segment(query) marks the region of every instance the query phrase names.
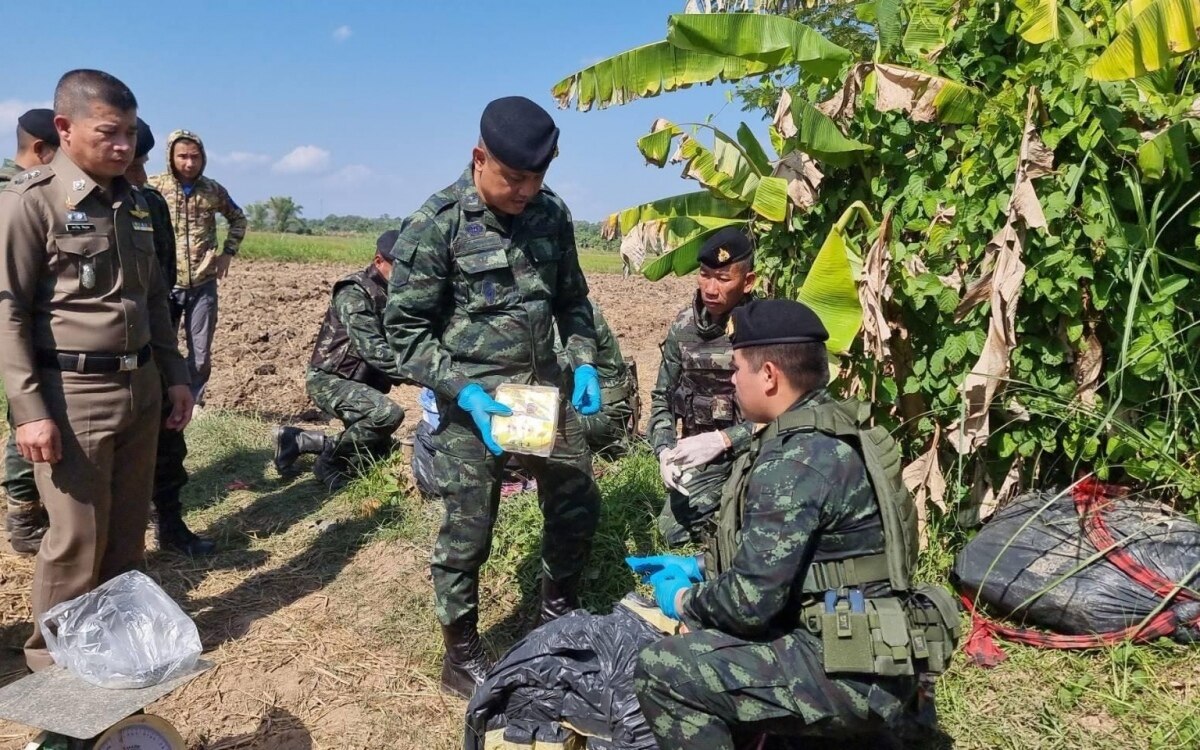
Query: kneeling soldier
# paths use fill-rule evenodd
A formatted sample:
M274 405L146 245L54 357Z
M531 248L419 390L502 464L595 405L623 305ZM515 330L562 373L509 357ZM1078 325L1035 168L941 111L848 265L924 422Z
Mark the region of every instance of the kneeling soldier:
M388 455L393 447L392 436L404 420L404 410L387 396L393 385L404 382L397 373L394 356L383 331L382 314L387 301L387 286L393 263L392 247L399 233L393 229L378 237L376 255L370 266L337 282L306 375L307 394L321 410L340 419L346 428L335 438L318 431L307 431L291 426L276 427L274 463L280 474L286 474L302 453L320 454L312 470L319 480L335 492L355 474Z
M734 465L720 501L717 529L701 566L696 558L665 556L629 559L635 571L649 578L662 611L683 621L682 635L662 639L640 652L635 681L639 703L660 746L734 750L736 741L752 740L756 734L847 736L877 732L902 715L915 697L919 675L944 671L957 639L959 624L955 601L945 589L911 582L918 550L915 506L901 481L899 450L884 427L866 427L862 404L835 402L828 393L827 332L815 313L797 301L755 301L733 311L731 335L736 396L745 419L766 425Z

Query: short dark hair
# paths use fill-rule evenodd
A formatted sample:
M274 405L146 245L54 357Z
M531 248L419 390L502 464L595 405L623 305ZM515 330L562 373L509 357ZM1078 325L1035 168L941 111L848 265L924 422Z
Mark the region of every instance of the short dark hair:
M755 255L753 250L749 255L731 264L731 267L741 267L744 273L747 274L754 271Z
M756 372L762 369L763 364L769 361L776 365L788 380L791 385L805 392L814 391L828 386L830 373L826 345L822 342L771 344L759 346L748 346L738 349L750 367Z
M25 151L33 146L38 139L33 135L18 125L16 129L17 151Z
M61 77L55 89L54 104L55 114L70 117L84 115L92 103L98 101L122 112L128 112L136 109L138 105L135 96L128 86L112 75L102 71L90 69L77 69L68 72Z

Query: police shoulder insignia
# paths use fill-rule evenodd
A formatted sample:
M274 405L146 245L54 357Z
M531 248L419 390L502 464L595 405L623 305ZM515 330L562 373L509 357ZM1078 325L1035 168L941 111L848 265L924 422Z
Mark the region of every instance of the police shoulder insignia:
M482 223L471 222L466 225L465 230L467 234L473 237L484 233L485 229Z
M729 337L733 337L735 330L735 325L733 316L731 315L728 320L725 333Z
M72 186L74 191L82 191L86 185L86 180L82 179L78 179L73 181Z
M723 263L727 262L730 258L730 254L728 250L722 247L718 252L717 257L718 262Z

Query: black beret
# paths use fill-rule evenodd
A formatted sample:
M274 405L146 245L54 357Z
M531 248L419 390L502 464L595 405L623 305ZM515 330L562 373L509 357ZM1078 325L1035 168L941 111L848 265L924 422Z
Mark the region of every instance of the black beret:
M750 240L743 231L734 227L726 227L716 232L703 244L698 253L699 263L706 268L719 269L746 258L750 256L752 251Z
M54 112L50 109L31 109L19 117L18 126L27 133L57 148L59 144L59 137L54 124Z
M390 261L394 261L393 248L399 236L399 230L393 229L381 234L377 240L376 247L377 254Z
M547 170L551 161L557 154L557 143L560 132L549 113L531 100L517 95L494 100L485 107L480 122L480 132L482 140L489 152L505 165L513 169L540 173Z
M135 158L141 158L150 152L155 144L155 140L151 130L147 123L139 117L137 120L137 146L135 152Z
M755 300L734 309L727 332L734 350L743 347L781 344L826 342L830 336L820 318L806 305L800 302L782 299Z

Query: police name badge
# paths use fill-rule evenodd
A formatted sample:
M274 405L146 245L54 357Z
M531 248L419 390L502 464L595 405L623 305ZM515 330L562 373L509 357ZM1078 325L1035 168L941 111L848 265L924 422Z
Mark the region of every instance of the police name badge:
M153 228L151 224L147 222L141 221L134 221L132 224L134 230L137 231L148 232L152 232Z

